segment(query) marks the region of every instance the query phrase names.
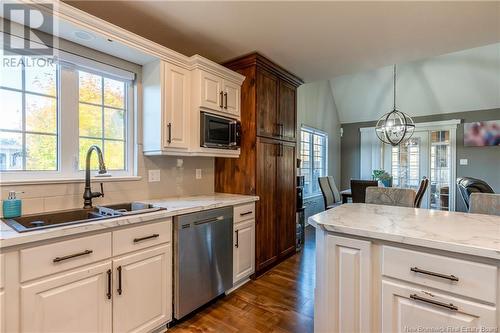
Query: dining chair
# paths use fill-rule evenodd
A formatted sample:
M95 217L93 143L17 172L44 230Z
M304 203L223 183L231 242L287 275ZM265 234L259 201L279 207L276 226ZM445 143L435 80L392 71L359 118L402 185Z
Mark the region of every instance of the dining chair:
M414 204L416 196L416 191L412 189L399 188L385 187L366 187L366 203L373 204L394 206L407 207L414 207Z
M496 215L500 216L500 194L488 193L472 193L470 196L470 205L469 212L472 213Z
M337 198L334 191L331 186L331 184L335 185L333 182L333 176L331 182L328 177L319 177L318 180L319 184L323 197L324 201L325 209L326 210L333 208L339 205L340 194L338 194L338 189L337 192Z
M341 198L340 193L335 183L333 176L327 176L329 185L332 190L334 197L335 203L341 202Z
M416 208L420 208L421 204L423 198L429 183L429 179L425 177L424 176L420 183L414 202L414 207Z
M351 186L352 200L353 203L365 203L366 193L366 188L369 187L377 187L378 185L378 181L372 180L351 180L350 182Z
M470 208L470 197L472 193L494 193L493 189L483 180L477 179L470 177L458 177L457 180L457 186L468 211Z

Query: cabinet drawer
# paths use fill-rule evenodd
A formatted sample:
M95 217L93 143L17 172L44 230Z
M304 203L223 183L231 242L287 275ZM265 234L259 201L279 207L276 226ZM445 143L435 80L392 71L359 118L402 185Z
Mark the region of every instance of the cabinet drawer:
M252 201L252 203L240 205L234 207L234 223L237 223L241 221L250 220L255 218L255 205Z
M20 251L20 259L21 281L24 281L84 265L111 257L111 233L105 233L96 235L74 239L26 249Z
M491 303L496 305L497 285L497 268L494 266L436 255L392 247L383 246L383 256L382 271L383 275L419 284L464 296L473 298Z
M163 221L131 228L124 229L113 232L113 254L114 256L141 249L163 243L170 242L172 238L172 219L170 218Z

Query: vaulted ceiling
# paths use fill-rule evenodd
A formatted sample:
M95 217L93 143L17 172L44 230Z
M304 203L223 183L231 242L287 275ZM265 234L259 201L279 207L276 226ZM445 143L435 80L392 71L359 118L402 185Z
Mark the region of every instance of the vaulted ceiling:
M306 2L233 2L107 1L65 1L72 5L161 44L187 55L198 54L219 62L256 50L308 81L323 80L340 75L372 69L394 63L401 63L493 43L500 41L500 2Z

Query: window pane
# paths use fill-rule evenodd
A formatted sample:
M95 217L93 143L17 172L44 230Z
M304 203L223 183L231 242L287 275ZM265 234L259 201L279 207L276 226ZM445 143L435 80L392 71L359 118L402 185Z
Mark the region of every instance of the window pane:
M82 102L97 104L102 104L102 76L96 75L81 71L79 71L79 100Z
M125 86L124 82L119 81L106 78L104 78L104 103L106 106L110 106L118 108L123 108L124 106Z
M22 67L12 67L2 66L0 70L0 86L12 88L21 90L22 88Z
M42 94L54 96L56 95L56 66L45 61L41 62L42 63L47 65L38 67L37 66L25 68L25 81L26 79L25 87L26 91L39 93ZM35 60L35 64L37 63Z
M102 107L79 103L79 136L102 137Z
M112 170L125 170L125 160L124 156L125 151L124 142L122 141L113 141L105 140L104 159L107 169Z
M54 98L35 95L27 94L25 95L26 101L26 131L49 133L55 134L57 131L56 101Z
M124 110L108 109L104 109L104 132L106 138L117 139L124 139Z
M26 148L27 152L26 157L26 170L39 171L57 170L57 137L53 135L26 134Z
M4 132L0 131L0 170L4 171L9 170L22 170L23 166L22 157L23 157L22 144L22 134L18 133Z
M99 146L102 151L102 141L99 139L94 139L80 138L79 141L79 167L80 171L85 169L86 157L87 152L91 145L95 145ZM91 169L93 170L97 170L98 168L98 160L97 155L94 151L91 156Z
M1 129L22 130L22 93L16 92L0 89L0 127Z

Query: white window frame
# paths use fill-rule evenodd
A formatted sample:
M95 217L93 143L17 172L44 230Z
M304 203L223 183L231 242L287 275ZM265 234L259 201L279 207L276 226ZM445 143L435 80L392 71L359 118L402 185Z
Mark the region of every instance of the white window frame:
M324 151L323 150L324 159L324 163L325 177L328 173L328 133L324 131L311 127L305 125L301 125L300 131L300 150L299 154L302 159L302 131L308 132L315 135L323 136L325 140ZM317 192L312 192L312 187L313 181L312 176L314 168L314 151L313 149L314 141L313 137L309 144L310 145L309 149L310 155L309 153L310 162L309 173L311 176L310 187L310 191L304 191L304 197L305 199L321 195L321 190L315 191Z
M57 91L57 130L58 136L57 143L58 155L56 171L0 171L0 184L45 183L52 183L81 181L84 177L85 170L79 170L78 160L79 156L79 111L78 70L89 72L108 78L122 80L126 82L127 87L126 91L125 134L125 170L108 170L111 177L99 178L100 181L113 181L138 178L136 164L137 158L135 137L136 102L134 98L136 89L135 74L94 60L67 53L59 50L54 50L58 63L57 80L58 84ZM93 177L97 174L93 171ZM63 111L70 110L70 112Z

